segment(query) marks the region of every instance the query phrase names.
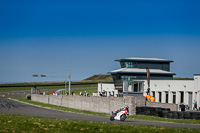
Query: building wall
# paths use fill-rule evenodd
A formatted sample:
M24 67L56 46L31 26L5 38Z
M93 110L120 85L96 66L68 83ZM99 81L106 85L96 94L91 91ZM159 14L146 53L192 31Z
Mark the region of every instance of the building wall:
M109 92L111 92L112 95L114 91L114 96L117 97L116 93L117 95L118 93L117 89L116 91L115 88L115 87L113 83L98 83L98 92L100 92L104 91L104 89L107 94L107 96L109 96ZM98 94L99 97L99 93Z
M197 92L196 88L194 87L195 83L195 81L193 80L151 80L151 84L150 86L151 90L149 91L153 92L154 90L155 94L158 94L159 91L160 93L161 91L162 97L161 103L165 103L167 102L166 99L167 95L165 94L168 94L168 103L173 103L173 93L175 94L176 98L176 104L181 104L181 92L183 92L184 96L183 100L183 104L190 106L190 109L194 108L193 107L193 101L196 100L195 96ZM158 95L155 95L155 99L157 103L159 100L159 99ZM189 94L192 94L192 99L189 98ZM145 88L147 88L147 85L145 81Z
M175 93L175 103L177 104L181 104L181 91L184 95L183 102L183 104L193 106L189 108L192 109L193 109L194 105L194 100L198 101L197 102L197 107L200 107L200 75L195 75L194 78L194 80L151 80L150 83L150 87L151 95L153 95L152 91L153 92L155 92L155 101L158 102L159 102L159 94L160 92L162 96L161 101L161 103L166 103L166 95L168 92L168 103L173 103L173 96ZM107 84L103 84L102 87L103 91L105 89L108 91L115 91L114 85L111 87L110 88ZM144 81L144 91L143 96L146 96L146 92L148 87L147 85L147 81L145 80L138 80L140 81ZM190 98L189 95L192 94L192 99L188 99ZM98 86L98 91L100 91L99 84Z
M194 100L197 100L197 107L200 107L200 74L196 75L194 75L194 86L197 91L196 90L197 94L196 92L196 98L195 96L196 99Z

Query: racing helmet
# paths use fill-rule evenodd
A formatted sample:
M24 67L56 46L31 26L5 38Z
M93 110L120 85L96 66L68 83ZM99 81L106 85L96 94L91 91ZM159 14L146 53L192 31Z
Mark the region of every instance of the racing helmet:
M125 105L124 108L129 108L129 106L127 105Z

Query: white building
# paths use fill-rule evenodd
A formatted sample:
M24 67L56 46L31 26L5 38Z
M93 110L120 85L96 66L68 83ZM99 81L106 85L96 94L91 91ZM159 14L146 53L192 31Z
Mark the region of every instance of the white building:
M147 87L148 89L146 67L148 67L150 71L150 91L151 95L155 97L155 102L168 103L173 103L180 104L182 103L189 106L191 110L194 104L193 103L196 99L198 109L200 105L200 74L195 74L193 80L174 80L173 77L174 73L170 72L170 63L174 61L169 60L153 58L136 58L132 57L118 60L115 61L120 61L121 67L123 68L109 72L113 77L114 83L98 83L98 91L101 92L105 91L105 95L107 96L111 95L116 96L147 96Z

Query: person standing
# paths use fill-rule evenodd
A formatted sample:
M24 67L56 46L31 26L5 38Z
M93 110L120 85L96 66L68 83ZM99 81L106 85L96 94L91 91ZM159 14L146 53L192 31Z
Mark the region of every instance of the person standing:
M80 96L83 96L83 94L80 90Z
M87 96L88 96L88 94L86 90L84 95Z
M99 96L102 97L102 94L99 90Z
M103 90L102 95L104 97L106 97L105 92L105 90Z
M194 100L194 111L196 109L197 111L197 102L198 101Z

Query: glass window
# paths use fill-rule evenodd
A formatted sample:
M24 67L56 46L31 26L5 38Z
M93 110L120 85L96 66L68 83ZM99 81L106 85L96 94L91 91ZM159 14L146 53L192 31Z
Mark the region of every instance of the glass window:
M134 62L125 62L126 69L127 68L134 68Z
M144 84L143 82L134 82L124 81L123 84L123 91L126 92L143 92Z
M144 84L143 82L139 82L139 92L143 92Z
M162 92L159 92L159 102L161 103L162 96Z
M173 94L173 102L175 105L176 101L176 92L172 92Z
M125 68L126 67L124 62L120 62L121 66L121 68Z
M129 82L125 81L123 83L123 90L124 92L128 92L128 83Z
M130 80L132 80L136 79L136 76L130 76Z
M155 97L155 91L152 91L152 96Z
M138 92L138 88L139 86L138 82L133 82L134 90L134 92Z
M182 90L180 93L180 103L184 103L184 92Z
M166 96L166 100L165 98L166 103L168 103L168 96L169 96L167 91L165 92Z
M122 81L123 80L126 80L131 81L137 78L136 76L121 76Z

